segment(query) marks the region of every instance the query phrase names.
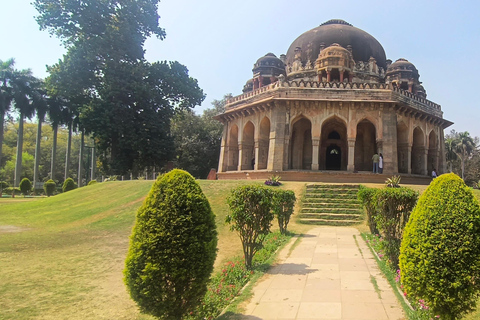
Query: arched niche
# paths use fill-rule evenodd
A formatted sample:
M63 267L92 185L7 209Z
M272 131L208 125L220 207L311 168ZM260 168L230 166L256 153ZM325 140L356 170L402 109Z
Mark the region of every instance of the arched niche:
M436 133L432 130L429 135L428 138L429 143L428 144L427 168L428 172L426 174L431 175L431 171L435 169L438 173L438 141Z
M413 139L411 159L411 169L412 174L421 174L423 175L427 173L424 171L425 165L425 137L424 133L422 129L418 127L416 127L413 132Z
M259 140L259 146L258 144L259 150L258 155L259 159L255 159L255 161L258 161L258 169L267 169L269 149L270 137L270 121L268 117L264 117L260 123Z
M364 119L357 124L356 135L355 147L354 162L355 166L355 170L360 171L371 171L373 162L372 157L377 152L376 135L376 129L372 122L366 119Z
M399 173L408 173L409 162L408 161L408 151L409 146L408 139L408 128L403 121L397 124L397 148L398 170Z
M290 158L289 169L303 169L310 170L312 166L312 147L311 128L311 124L310 120L302 117L294 122L292 128L292 133L290 139Z
M228 150L227 171L234 171L238 170L238 156L239 152L238 143L238 136L239 132L238 127L237 125L233 124L229 132L228 141L227 146Z
M242 161L241 170L253 170L253 165L255 156L254 143L255 128L252 122L248 121L245 125L243 130L242 149Z
M337 117L333 117L323 122L321 130L321 138L319 154L319 166L321 170L347 170L347 165L348 154L347 147L347 128L345 122Z

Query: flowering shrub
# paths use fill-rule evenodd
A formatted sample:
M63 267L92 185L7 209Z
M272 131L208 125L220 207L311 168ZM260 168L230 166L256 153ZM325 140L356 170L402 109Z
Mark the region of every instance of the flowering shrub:
M282 178L279 176L272 175L270 178L265 181L265 185L272 186L280 186L281 184L280 179Z

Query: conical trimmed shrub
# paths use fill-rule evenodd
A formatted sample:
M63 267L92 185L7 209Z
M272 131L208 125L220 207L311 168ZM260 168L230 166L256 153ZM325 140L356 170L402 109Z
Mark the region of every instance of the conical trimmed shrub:
M462 179L451 173L442 175L434 180L421 196L406 226L403 236L400 252L400 266L402 283L409 298L415 302L422 298L435 314L446 320L458 319L474 308L480 292L480 206L471 189L465 185Z
M180 319L186 314L194 309L207 290L207 283L211 273L216 255L217 235L215 223L215 217L206 198L198 184L190 174L182 170L175 169L157 179L144 203L138 210L135 225L131 236L129 249L124 272L126 285L131 296L136 302L142 312L164 319Z

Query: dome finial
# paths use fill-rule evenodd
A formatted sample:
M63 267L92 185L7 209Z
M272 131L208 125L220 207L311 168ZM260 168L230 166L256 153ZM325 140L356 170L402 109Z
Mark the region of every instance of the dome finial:
M329 20L321 24L321 26L326 25L337 24L341 24L350 26L354 26L353 25L341 19L332 19L330 20Z

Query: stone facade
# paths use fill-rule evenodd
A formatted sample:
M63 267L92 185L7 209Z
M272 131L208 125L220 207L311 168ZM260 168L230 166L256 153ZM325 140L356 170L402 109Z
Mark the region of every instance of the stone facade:
M369 34L341 20L331 20L301 35L292 45L285 56L278 58L270 53L258 60L253 69L253 78L247 81L243 94L228 101L225 112L216 118L224 124L218 173L222 177L243 171L278 173L297 170L314 171L345 171L353 173L372 170L372 155L377 152L383 154L385 174L406 174L429 175L434 168L440 173L445 172L445 153L443 130L453 123L443 119L441 106L426 99L426 92L419 80L418 71L413 64L402 58L393 63L385 58L385 54L380 44Z

